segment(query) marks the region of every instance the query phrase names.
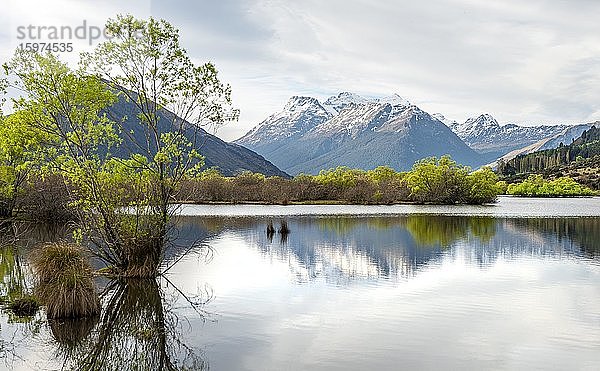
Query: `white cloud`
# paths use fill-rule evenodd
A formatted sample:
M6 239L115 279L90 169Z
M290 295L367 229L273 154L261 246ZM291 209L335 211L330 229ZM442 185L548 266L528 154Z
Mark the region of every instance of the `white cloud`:
M180 28L184 45L197 62L212 60L221 71L223 79L232 85L236 103L242 111L240 122L220 130L219 135L226 139L234 139L284 105L289 96L303 94L321 97L347 90L367 95L387 95L396 91L430 112L441 112L450 118L461 120L484 111L492 113L502 122L537 124L544 122L580 122L600 119L600 26L595 15L600 13L600 3L589 0L562 2L547 0L518 1L432 0L426 2L347 0L310 0L299 2L280 0L224 0L217 2L183 0L121 3L115 0L102 2L62 0L51 5L43 1L13 2L8 11L12 28L16 22L73 22L87 19L101 24L105 18L123 12L166 18ZM5 30L0 30L1 54L5 56Z

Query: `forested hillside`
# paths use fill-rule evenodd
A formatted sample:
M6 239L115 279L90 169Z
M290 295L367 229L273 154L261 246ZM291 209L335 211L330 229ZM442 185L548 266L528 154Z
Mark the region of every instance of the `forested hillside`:
M581 183L596 189L600 189L600 129L594 126L568 145L562 145L555 149L545 150L518 156L506 162L501 161L498 165L498 172L508 180L519 180L529 174L542 174L548 177L553 178L564 176L569 176Z

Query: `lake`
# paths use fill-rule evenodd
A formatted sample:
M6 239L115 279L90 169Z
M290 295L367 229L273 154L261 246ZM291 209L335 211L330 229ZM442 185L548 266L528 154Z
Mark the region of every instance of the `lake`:
M43 312L24 320L3 311L0 320L0 368L25 370L34 369L81 368L111 370L176 368L185 365L192 369L231 370L302 370L493 369L598 369L600 364L600 199L521 199L503 197L496 206L342 206L278 206L236 205L184 206L178 221L178 246L168 254L169 273L155 281L97 281L105 292L102 317L83 321L46 321ZM25 257L34 240L45 240L54 234L34 229L19 249L3 248L0 272L3 276L2 295L32 286ZM277 228L285 221L291 233L267 235L266 228L270 222Z

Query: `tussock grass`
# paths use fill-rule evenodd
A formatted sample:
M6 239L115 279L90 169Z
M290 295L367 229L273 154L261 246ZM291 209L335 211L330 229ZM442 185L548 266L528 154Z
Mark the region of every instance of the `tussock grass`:
M37 312L40 306L39 302L34 296L30 295L25 295L10 302L7 306L8 309L17 316L22 317L30 317L34 316Z
M73 244L63 243L50 243L42 246L32 254L31 262L37 276L36 293L45 307L48 318L77 318L94 316L99 313L100 309L99 299L94 286L92 270L81 247Z

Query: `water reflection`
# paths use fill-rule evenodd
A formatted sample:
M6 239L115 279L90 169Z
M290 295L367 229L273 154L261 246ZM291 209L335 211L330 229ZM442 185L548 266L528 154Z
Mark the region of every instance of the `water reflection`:
M199 349L182 341L184 319L180 319L174 308L175 302L182 302L187 306L195 309L196 318L202 318L207 314L200 309L210 300L210 295L204 293L190 298L164 276L156 280L110 280L98 278L98 284L103 287L101 315L92 318L74 319L46 320L44 312L40 312L33 318L18 318L9 311L3 311L3 319L10 328L0 333L0 357L6 366L11 368L26 364L31 368L55 369L58 363L62 369L91 370L116 370L129 369L152 370L208 370L208 365ZM71 232L69 226L49 224L12 223L4 225L4 229L0 230L0 298L5 304L32 291L33 277L26 258L31 250L42 243L68 239ZM29 362L24 355L34 339L41 334L45 334L52 339L50 359ZM204 247L185 240L186 236L196 240L214 235L207 231L204 235L204 229L192 228L194 233L184 233L178 242L186 244L170 251L165 264L170 265L188 251L188 246L196 246L201 252ZM38 356L44 359L45 353L41 352Z
M593 258L600 252L600 218L557 218L547 219L529 218L525 219L503 218L415 215L399 217L284 217L292 232L279 239L268 231L270 225L279 223L279 219L267 218L249 218L197 217L181 218L180 223L187 226L194 224L195 228L186 228L191 235L196 231L202 235L209 229L215 234L234 233L265 255L289 263L289 268L299 282L323 277L336 284L359 278L410 278L422 267L438 263L445 256L462 255L471 264L482 266L493 264L499 258L513 258L523 256L557 257L570 256L587 256Z
M0 245L0 275L1 279L0 290L0 300L3 302L8 302L18 298L22 297L26 289L26 278L24 270L25 268L22 263L22 258L19 254L16 246L12 245Z
M314 343L315 362L300 360L298 368L307 368L322 359L334 362L320 366L365 365L375 360L384 368L391 368L384 360L400 356L402 348L416 369L427 357L413 350L428 342L416 343L421 333L428 340L460 332L475 318L480 318L480 323L470 336L479 341L452 344L446 338L443 343L462 351L485 343L488 323L496 323L500 329L510 326L506 339L513 339L522 328L516 320L508 324L501 315L519 318L550 286L554 291L563 277L572 278L571 286L565 285L565 295L594 286L588 282L596 271L570 273L571 266L551 263L566 259L598 264L600 249L600 218L515 219L505 218L413 215L382 217L268 217L260 218L178 217L178 249L171 251L167 264L183 261L182 269L170 276L156 280L129 280L99 281L103 291L103 308L100 317L79 320L42 322L39 318L26 328L28 334L12 350L28 349L38 358L33 368L98 370L143 369L153 370L208 369L211 357L231 366L223 369L261 368L261 361L283 365L296 350ZM29 286L24 257L29 246L68 234L68 229L44 226L30 229L19 248L14 244L0 248L1 295L8 298L22 294ZM216 296L222 295L223 322L210 327L205 339L202 309L209 295L189 299L183 292L206 282L217 285ZM464 277L442 270L448 261L459 262L457 270L475 267L493 270L498 261L516 261L512 266L500 266L495 277L478 287L479 273L468 272ZM586 307L560 312L552 304L531 318L562 318L565 313L585 313ZM527 275L529 269L541 270L543 265L553 280L547 288L542 280L533 287ZM223 250L219 264L199 262L207 246ZM438 292L435 287L420 290L428 281L452 280ZM433 318L450 329L438 332L430 324ZM377 346L377 339L387 338L397 348ZM347 362L334 355L348 349ZM0 356L8 343L3 331ZM513 269L526 277L515 282ZM484 357L483 367L497 365ZM281 225L286 225L290 233L280 233ZM491 354L498 348L492 344L487 351ZM43 339L45 346L35 342L36 337ZM356 352L364 346L364 358ZM231 350L232 345L241 351L239 355ZM535 268L526 265L535 259ZM592 313L590 323L599 318ZM456 361L454 366L469 366ZM507 346L504 338L498 344ZM198 246L190 252L188 246Z
M598 324L599 260L596 251L599 242L578 232L597 227L599 219L528 219L413 215L382 217L312 217L216 218L206 219L215 235L206 241L215 251L215 260L205 267L189 259L177 270L182 278L194 277L214 284L217 298L210 308L224 315L217 325L207 327L195 341L211 344L206 354L216 369L286 369L291 359L298 369L438 369L440 364L452 369L542 368L581 369L597 364L600 341ZM277 227L284 218L290 229L286 244L266 233L270 223ZM202 230L203 218L182 218L181 223L190 223Z
M105 300L102 313L97 324L90 320L57 323L52 329L53 336L59 345L59 357L63 357L65 368L83 370L116 370L129 369L152 370L176 370L185 369L202 370L207 369L207 363L202 357L202 353L182 341L180 320L173 310L171 301L166 298L168 291L167 287L156 280L147 279L111 281L105 289Z

